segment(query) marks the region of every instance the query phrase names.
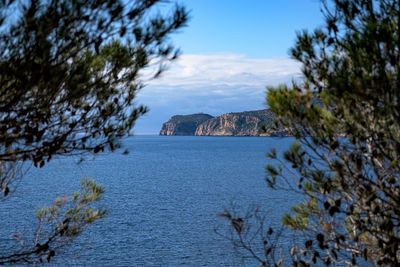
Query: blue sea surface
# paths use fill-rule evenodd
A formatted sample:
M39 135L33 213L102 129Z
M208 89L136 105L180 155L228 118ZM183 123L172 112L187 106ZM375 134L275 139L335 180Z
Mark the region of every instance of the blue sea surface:
M103 202L109 211L108 217L90 226L78 240L70 245L62 256L54 258L53 266L241 266L244 262L244 254L239 253L230 242L215 233L215 228L222 222L217 214L222 212L225 207L230 208L233 201L243 207L254 205L266 211L268 219L273 226L279 224L281 215L288 211L296 198L290 194L269 189L265 181L265 165L269 162L265 154L274 146L280 151L287 149L294 140L290 138L250 137L145 136L134 136L124 140L124 147L131 152L127 155L122 155L122 151L99 155L94 160L88 159L77 165L78 157L68 157L56 159L41 168L31 168L9 200L0 203L0 250L4 250L13 240L10 234L15 233L28 236L35 231L37 224L34 214L38 207L51 204L59 196L70 194L78 189L81 177L89 177L94 179L105 187L106 191Z

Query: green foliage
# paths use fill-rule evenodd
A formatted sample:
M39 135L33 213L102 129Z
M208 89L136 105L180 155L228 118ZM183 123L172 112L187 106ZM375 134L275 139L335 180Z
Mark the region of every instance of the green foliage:
M36 215L39 221L35 236L34 242L27 242L22 235L13 234L21 251L5 256L0 256L0 260L1 264L8 264L22 262L34 264L45 262L50 262L52 257L59 254L63 247L67 245L88 226L96 221L106 217L107 211L95 204L103 197L104 189L92 180L86 178L81 180L81 190L74 193L73 197L69 198L65 196L62 198L57 198L52 205L43 207L37 210Z
M361 261L380 266L396 266L400 264L400 164L400 54L400 2L393 0L335 0L327 2L323 1L326 26L311 32L304 31L298 33L296 45L291 51L292 56L303 65L304 82L293 83L291 87L284 85L268 89L267 102L281 124L290 129L299 142L284 154L285 164L277 163L286 166L287 170L284 175L275 173L273 166L268 167L269 186L294 190L292 178L298 183L297 192L301 192L306 200L294 207L292 213L284 217L283 223L294 229L301 229L309 239L305 244L306 253L301 257L310 264L319 262L328 265L333 263L355 265Z
M193 123L197 125L201 124L201 123L210 119L214 117L208 114L198 113L200 114L182 115L176 115L172 117L167 121L170 123Z
M159 77L166 62L176 59L180 52L169 43L169 35L186 25L188 17L185 8L177 4L170 14L164 15L154 12L159 0L139 0L133 1L111 0L20 0L10 1L0 1L0 197L5 198L13 191L27 169L22 165L42 167L55 156L62 156L89 153L95 154L107 150L113 151L118 148L121 138L128 135L138 117L148 111L145 107L136 105L135 96L144 85L143 81ZM0 252L0 265L11 263L17 264L49 261L89 225L105 216L106 212L94 204L102 197L103 189L91 180L83 180L80 191L75 193L71 199L59 198L50 206L41 208L37 212L39 223L35 241L28 244L18 235L20 249ZM150 77L143 77L145 68L154 70Z
M60 0L62 1L12 1L0 4L0 18L2 22L0 30L0 144L0 161L31 160L35 165L42 166L55 155L74 154L88 152L97 153L106 149L114 150L117 146L120 138L128 134L138 117L147 111L144 106L134 107L134 97L143 84L139 76L141 71L155 61L159 62L159 70L154 73L156 77L163 69L163 62L176 58L178 52L168 42L168 35L182 27L187 19L186 11L178 5L171 17L147 16L158 1L150 1L138 0L125 5L123 1L96 0L80 1ZM9 16L12 11L15 16Z
M44 222L48 222L45 227L50 227L53 232L55 230L59 232L60 237L70 238L79 234L90 224L105 217L107 213L105 209L93 207L93 205L101 199L104 192L103 187L97 184L92 180L86 178L81 180L81 190L74 193L72 198L68 199L65 197L56 199L52 206L43 207L37 210L36 215L39 221L39 230L43 227ZM49 221L51 226L49 226Z

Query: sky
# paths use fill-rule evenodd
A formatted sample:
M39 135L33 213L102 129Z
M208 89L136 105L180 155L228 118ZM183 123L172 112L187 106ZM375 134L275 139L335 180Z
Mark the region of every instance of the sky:
M133 134L158 134L162 124L174 115L184 115L202 112L217 116L227 113L261 109L265 108L266 86L290 82L301 77L300 71L301 65L289 57L289 49L294 45L296 38L296 32L306 29L311 31L319 26L323 25L323 18L320 9L320 2L316 0L181 0L177 2L184 5L189 10L190 18L187 26L171 37L172 43L181 50L181 55L178 60L172 62L160 78L149 82L138 94L137 103L147 106L150 111L137 120Z

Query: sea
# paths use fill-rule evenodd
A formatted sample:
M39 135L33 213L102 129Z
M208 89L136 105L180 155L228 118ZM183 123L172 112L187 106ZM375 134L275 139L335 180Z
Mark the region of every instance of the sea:
M280 225L282 215L299 199L289 192L271 190L265 181L265 165L272 162L265 155L274 146L279 154L288 149L295 139L288 137L217 137L195 136L131 136L123 140L123 148L113 153L98 154L95 158L87 157L81 163L79 157L65 157L54 159L42 168L30 167L14 193L5 201L0 202L0 254L6 254L10 247L19 245L12 234L25 237L28 245L38 225L34 212L43 205L51 205L58 196L69 196L78 189L82 178L89 177L104 186L105 194L101 203L108 211L108 217L96 222L85 230L80 237L64 249L62 253L53 258L49 266L260 266L253 257L240 248L234 245L229 237L229 224L218 215L226 209L244 213L257 207L265 216L266 224L275 227ZM130 152L126 155L121 153L126 149Z

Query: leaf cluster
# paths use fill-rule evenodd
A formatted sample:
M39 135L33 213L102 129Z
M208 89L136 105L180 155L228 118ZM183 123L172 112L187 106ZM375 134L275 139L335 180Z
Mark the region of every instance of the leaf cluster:
M399 163L400 149L400 53L400 5L399 1L381 0L336 0L322 1L326 20L325 26L310 33L305 31L299 33L295 47L291 51L292 56L303 65L304 82L294 84L290 87L284 85L269 89L267 102L281 124L289 128L298 141L284 155L284 161L271 152L270 157L278 160L277 165L267 166L267 181L271 187L286 189L302 193L305 197L304 201L293 208L292 213L284 217L283 223L289 227L303 232L308 238L303 247L307 252L300 255L306 264L343 264L354 265L366 263L381 266L396 266L400 264L400 167Z
M158 76L164 67L162 63L176 58L178 51L169 44L168 35L184 26L187 20L187 13L183 7L177 6L171 15L150 15L158 1L139 0L126 4L122 1L98 0L82 0L76 1L63 0L59 1L2 1L0 8L0 161L30 160L36 166L42 166L55 155L66 155L90 152L97 153L108 149L112 151L118 147L118 140L129 133L136 119L148 109L142 106L135 106L134 98L143 85L140 71L154 64L159 66L154 76Z
M156 13L161 0L137 0L133 1L109 0L0 0L0 196L5 199L13 192L29 166L42 167L55 156L81 155L87 153L94 154L108 150L113 151L118 148L120 139L129 134L137 118L146 112L148 108L136 104L135 97L146 81L157 78L165 68L166 63L177 58L179 51L169 42L169 36L184 26L189 15L183 6L176 5L169 14ZM39 225L34 242L29 242L15 233L19 246L0 254L0 264L36 263L49 261L89 225L106 215L104 209L94 206L103 193L103 189L91 180L84 180L80 191L74 194L72 199L58 198L52 206L41 208L37 213ZM152 75L144 76L145 70Z
M22 236L18 234L13 234L19 248L15 253L4 256L0 256L0 265L24 262L34 264L48 262L67 245L86 228L91 224L100 219L104 218L107 214L106 210L97 204L102 197L104 190L100 185L96 184L93 180L87 178L81 180L81 187L80 191L75 192L72 197L57 198L51 206L43 207L37 210L36 215L39 221L35 236L35 240L31 242L27 240Z

